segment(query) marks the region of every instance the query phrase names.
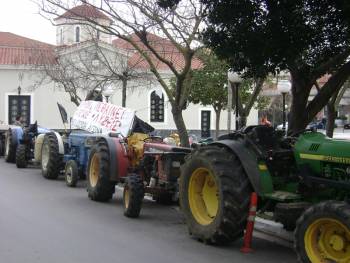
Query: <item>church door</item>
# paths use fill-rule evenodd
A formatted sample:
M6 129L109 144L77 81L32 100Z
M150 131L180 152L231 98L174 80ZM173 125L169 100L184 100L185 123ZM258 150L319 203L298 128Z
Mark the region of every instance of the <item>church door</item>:
M8 112L8 122L9 124L13 124L15 122L16 118L18 115L22 116L23 123L26 125L30 124L31 103L31 99L29 95L9 95Z

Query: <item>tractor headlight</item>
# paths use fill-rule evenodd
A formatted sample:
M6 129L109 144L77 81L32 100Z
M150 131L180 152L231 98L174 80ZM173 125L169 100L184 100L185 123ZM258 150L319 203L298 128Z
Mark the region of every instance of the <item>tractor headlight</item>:
M90 147L94 144L94 140L91 138L87 138L85 141L85 145L86 147Z

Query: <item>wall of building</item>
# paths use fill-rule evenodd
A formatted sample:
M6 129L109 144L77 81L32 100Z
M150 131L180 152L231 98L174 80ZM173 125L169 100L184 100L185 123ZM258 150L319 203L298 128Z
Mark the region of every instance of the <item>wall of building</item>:
M18 86L21 85L21 95L31 95L31 123L37 121L40 126L49 128L60 129L64 128L57 106L57 102L63 105L66 109L69 116L72 116L76 107L70 100L69 96L65 92L55 89L54 83L46 83L41 85L33 91L32 87L42 75L38 71L30 70L31 69L12 68L1 66L0 69L0 123L8 124L8 95L18 95ZM19 75L23 76L20 81Z
M127 94L126 105L127 108L135 109L138 117L152 125L157 130L175 131L176 128L171 111L171 106L165 94L165 111L164 122L150 122L150 98L151 92L157 89L161 89L159 86L155 85L151 87L137 87L132 90L128 90ZM211 111L211 131L213 137L215 129L215 121L216 119L215 112L211 106L205 106L197 104L189 104L186 110L183 111L183 116L187 129L194 133L198 134L201 129L201 110L207 110ZM220 129L223 133L227 131L227 124L228 112L223 110L220 117ZM247 125L254 125L258 124L258 111L253 108L247 120ZM117 89L114 95L110 98L110 102L118 105L122 105L121 89ZM231 130L235 130L235 119L233 111L232 114Z

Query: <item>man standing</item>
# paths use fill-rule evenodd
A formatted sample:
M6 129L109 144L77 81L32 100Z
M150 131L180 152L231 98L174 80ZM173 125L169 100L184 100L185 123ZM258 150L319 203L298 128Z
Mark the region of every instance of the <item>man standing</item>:
M15 123L14 121L14 125L23 127L24 126L23 123L22 116L21 115L17 115L16 118Z

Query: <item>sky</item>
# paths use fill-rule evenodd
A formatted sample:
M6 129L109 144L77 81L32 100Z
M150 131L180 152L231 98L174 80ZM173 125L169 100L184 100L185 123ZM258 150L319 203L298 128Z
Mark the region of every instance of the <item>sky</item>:
M0 31L5 32L9 32L26 37L41 41L52 44L55 44L56 40L55 34L56 36L55 27L49 21L38 14L39 10L37 5L30 0L0 0Z

